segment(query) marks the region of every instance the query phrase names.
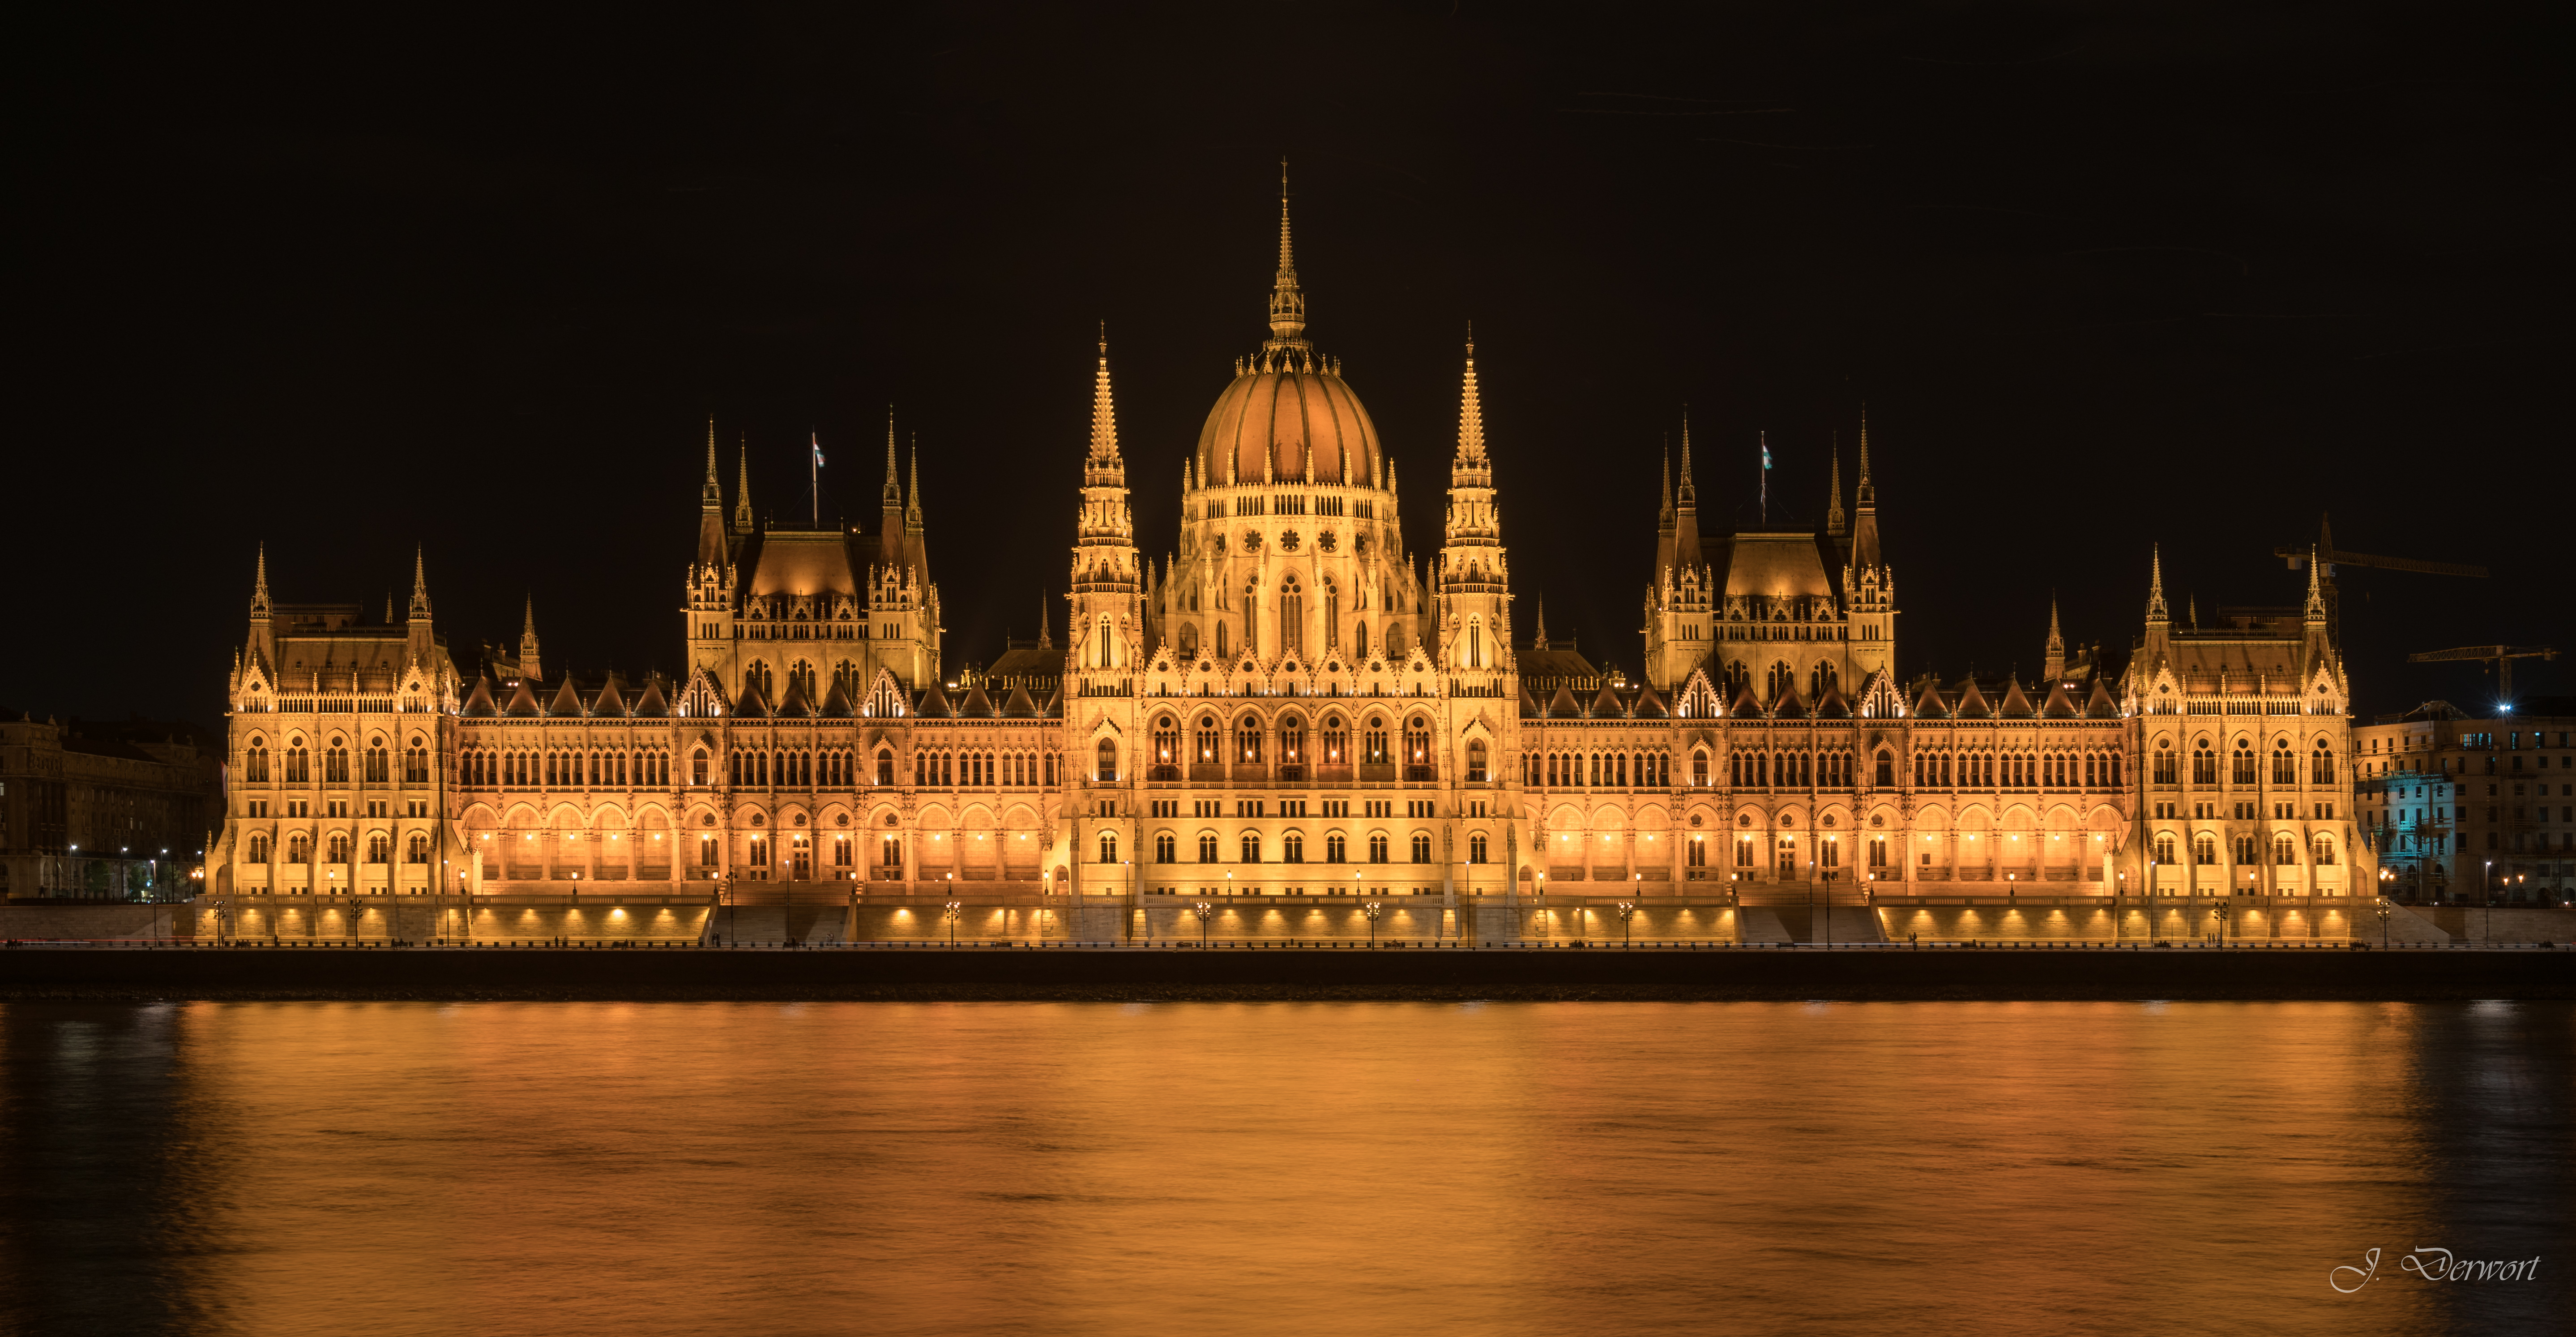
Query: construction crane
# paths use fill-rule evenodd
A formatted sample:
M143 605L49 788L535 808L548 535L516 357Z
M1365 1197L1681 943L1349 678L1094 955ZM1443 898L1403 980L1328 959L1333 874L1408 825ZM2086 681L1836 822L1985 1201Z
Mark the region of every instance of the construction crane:
M2521 648L2500 645L2481 645L2408 655L2408 663L2471 661L2489 662L2495 664L2498 680L2498 697L2509 708L2513 699L2510 662L2520 658L2539 658L2545 662L2555 659L2558 653L2553 647Z
M2485 579L2490 573L2482 566L2401 558L2339 550L2333 544L2329 517L2321 515L2318 540L2312 549L2275 548L2275 555L2284 559L2291 570L2302 570L2312 554L2321 565L2319 585L2327 609L2330 638L2340 646L2339 591L2334 575L2337 565Z

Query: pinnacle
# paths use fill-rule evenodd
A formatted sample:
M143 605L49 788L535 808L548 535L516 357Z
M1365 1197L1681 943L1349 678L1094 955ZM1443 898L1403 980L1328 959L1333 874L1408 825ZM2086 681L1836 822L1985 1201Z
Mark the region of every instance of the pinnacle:
M1098 346L1090 453L1094 462L1114 459L1118 453L1114 408L1105 334L1105 321Z
M1471 325L1467 342L1459 436L1458 456L1462 463L1482 463L1486 457L1486 447L1475 361Z

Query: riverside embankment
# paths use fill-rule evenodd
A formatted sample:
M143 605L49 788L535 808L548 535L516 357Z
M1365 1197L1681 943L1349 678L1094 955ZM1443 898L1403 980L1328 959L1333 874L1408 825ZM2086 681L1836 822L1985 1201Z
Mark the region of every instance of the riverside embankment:
M1459 1000L1959 1000L2196 999L2398 1001L2576 999L2576 949L2134 948L2039 947L1816 950L1811 948L1369 948L1347 946L1220 948L941 947L808 949L290 948L16 948L0 950L0 1001L283 1000L1087 1000L1124 1001L1390 999Z

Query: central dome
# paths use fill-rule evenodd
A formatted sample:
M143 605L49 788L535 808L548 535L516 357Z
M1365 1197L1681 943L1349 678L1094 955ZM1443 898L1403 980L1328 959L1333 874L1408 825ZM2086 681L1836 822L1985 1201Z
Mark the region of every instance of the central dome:
M1201 486L1256 485L1268 480L1302 481L1310 469L1316 482L1380 487L1380 445L1373 423L1347 384L1334 371L1251 370L1237 377L1221 395L1203 426L1195 457Z

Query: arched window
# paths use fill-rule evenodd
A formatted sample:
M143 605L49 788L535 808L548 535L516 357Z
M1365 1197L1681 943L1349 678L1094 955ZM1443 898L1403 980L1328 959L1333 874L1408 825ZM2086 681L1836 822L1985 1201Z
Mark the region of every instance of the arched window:
M1097 743L1097 779L1102 782L1114 782L1117 778L1117 745L1113 739L1103 738Z
M389 783L391 778L388 751L381 736L371 739L365 753L363 775L367 783Z
M425 833L414 833L407 837L405 863L419 865L428 863L429 847L429 839Z
M348 783L351 777L349 749L341 738L334 737L325 755L325 783Z
M1405 727L1405 762L1409 779L1417 780L1431 779L1430 727L1426 718L1417 716L1408 720Z
M334 832L328 838L328 862L332 864L345 864L350 862L351 848L350 837L345 833Z
M1686 863L1689 868L1698 869L1706 867L1706 858L1705 837L1693 834L1688 843L1686 849Z
M1477 667L1481 665L1482 647L1482 627L1480 619L1471 619L1467 630L1466 663L1467 667Z
M701 747L693 751L691 762L691 785L704 788L709 782L709 756L705 749Z
M1369 764L1387 764L1390 760L1388 731L1383 718L1373 717L1368 720L1364 736L1363 761Z
M2232 754L2231 782L2236 785L2250 786L2257 783L2256 761L2249 742L2239 739Z
M2274 863L2279 866L2294 866L2297 862L2297 840L2290 834L2285 832L2277 835L2274 841Z
M290 835L287 846L288 852L287 862L295 864L307 864L311 862L311 842L309 834L298 832Z
M1218 838L1213 833L1200 835L1198 842L1199 863L1212 864L1218 862Z
M1220 761L1221 734L1213 716L1203 716L1197 727L1195 740L1196 750L1193 760L1199 764L1214 764Z
M1896 774L1895 761L1892 751L1883 749L1876 754L1874 784L1880 788L1893 788L1896 783Z
M2271 783L2277 786L2294 786L2297 782L2294 756L2291 751L2289 741L2285 739L2276 740L2271 767Z
M1105 832L1100 834L1098 846L1100 864L1114 864L1119 863L1117 837L1115 833Z
M1369 631L1366 621L1356 622L1354 629L1354 654L1365 659L1368 655Z
M269 752L263 740L255 735L251 740L245 758L245 774L248 782L265 783L269 780Z
M1170 864L1177 861L1177 844L1175 836L1169 833L1163 833L1156 836L1156 862L1160 864Z
M1279 615L1281 628L1280 647L1283 654L1297 654L1303 649L1303 596L1297 575L1289 574L1281 586Z
M2333 838L2329 835L2321 833L2314 838L2314 862L2320 866L2333 866L2336 862L2336 852Z
M2174 837L2169 833L2160 833L2155 837L2154 850L2154 859L2156 863L2170 865L2176 861Z
M1283 717L1280 725L1281 761L1283 765L1300 765L1305 761L1306 745L1306 732L1304 722L1300 716L1293 713Z
M1251 864L1261 863L1261 838L1258 833L1246 832L1240 838L1240 862Z
M269 836L265 833L252 833L247 843L246 860L251 863L262 864L269 862L271 845Z
M291 784L301 784L310 783L309 763L309 753L300 735L290 738L285 754L284 781Z
M1339 864L1346 861L1346 840L1343 834L1337 832L1328 834L1326 840L1326 863Z
M1468 861L1472 864L1483 864L1487 862L1487 853L1488 847L1486 834L1479 832L1470 835Z
M1389 839L1384 833L1370 835L1369 841L1369 862L1373 864L1385 864L1389 862Z
M2315 785L2331 785L2337 782L2334 756L2330 747L2322 737L2316 744L2312 752L2311 783ZM2330 859L2319 859L2320 863L2332 862Z
M1472 783L1484 783L1487 778L1488 751L1485 741L1478 739L1469 741L1467 751L1467 780Z
M1340 613L1340 604L1337 583L1329 574L1322 579L1324 591L1324 614L1323 623L1326 649L1329 651L1339 646L1338 620Z
M1303 860L1303 838L1301 833L1289 832L1283 836L1282 847L1282 863L1301 864Z
M2214 867L2218 862L2217 846L2215 837L2208 833L2201 833L2195 838L2194 845L2195 864Z
M1152 734L1153 762L1159 772L1164 768L1176 767L1180 762L1179 754L1181 747L1178 724L1171 716L1162 716L1155 721ZM1177 772L1169 775L1159 775L1158 778L1177 778Z
M2257 838L2250 834L2239 834L2233 840L2234 862L2240 866L2252 865L2258 861Z
M2218 782L2217 756L2205 738L2196 746L2193 756L2193 785L2198 786L2215 786Z
M1323 724L1321 741L1322 751L1321 764L1337 766L1349 764L1349 746L1348 733L1342 718L1337 715L1330 715Z
M1411 842L1412 862L1416 864L1427 864L1431 862L1431 838L1428 833L1417 832L1413 836Z

